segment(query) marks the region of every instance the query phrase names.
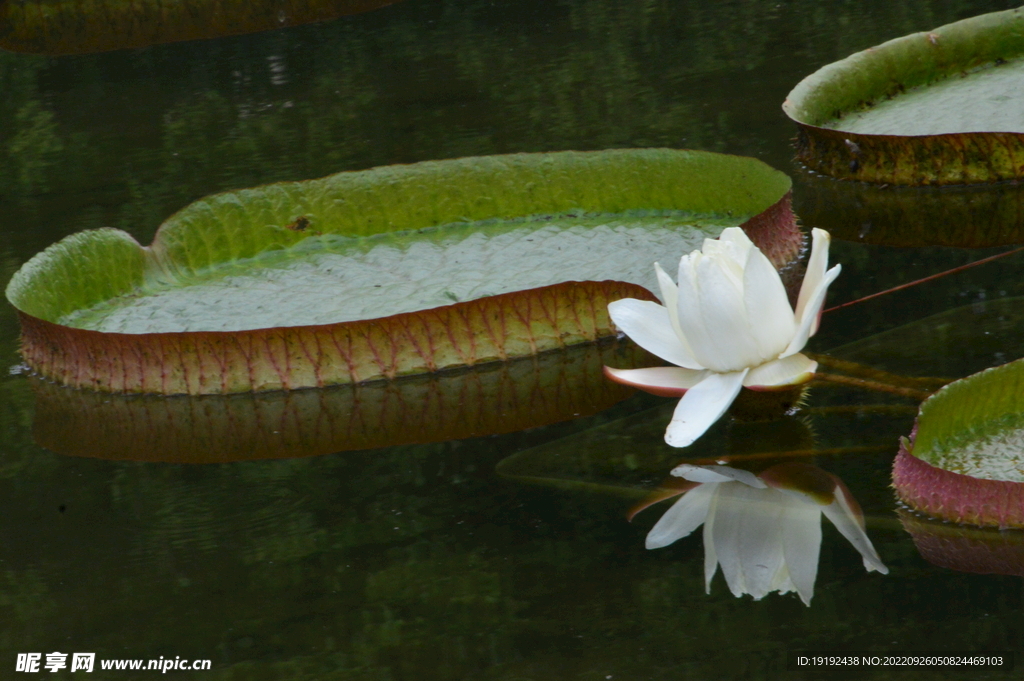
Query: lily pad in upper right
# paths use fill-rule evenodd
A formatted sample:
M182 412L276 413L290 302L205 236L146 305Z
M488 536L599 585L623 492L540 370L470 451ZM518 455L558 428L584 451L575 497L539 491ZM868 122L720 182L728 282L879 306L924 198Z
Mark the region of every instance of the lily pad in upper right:
M789 94L782 108L800 127L796 157L813 171L842 179L909 185L950 185L1024 178L1024 10L1017 9L977 16L929 31L903 36L828 65L804 79Z

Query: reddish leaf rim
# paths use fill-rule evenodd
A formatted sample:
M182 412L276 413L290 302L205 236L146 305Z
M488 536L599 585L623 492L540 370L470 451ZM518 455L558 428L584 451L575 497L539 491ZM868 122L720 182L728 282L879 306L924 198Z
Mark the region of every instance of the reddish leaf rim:
M910 439L901 441L900 449L894 461L892 475L893 485L899 498L913 509L931 517L956 523L999 528L1024 528L1024 484L1015 482L983 479L941 469L913 455L913 444L917 430L916 425Z
M607 303L625 297L654 300L647 290L631 283L609 282L568 282L531 290L515 292L387 318L315 326L281 327L234 332L194 332L139 334L104 333L58 325L18 311L22 329L22 351L27 363L40 375L72 387L110 392L202 395L302 388L364 382L505 360L611 336L616 333L607 312Z

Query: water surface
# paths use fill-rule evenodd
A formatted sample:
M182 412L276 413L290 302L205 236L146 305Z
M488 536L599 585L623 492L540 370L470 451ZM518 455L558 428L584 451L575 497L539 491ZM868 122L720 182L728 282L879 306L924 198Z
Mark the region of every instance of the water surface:
M1020 578L950 569L924 559L898 520L888 475L899 436L909 434L916 405L912 399L839 387L812 387L805 412L769 426L723 420L701 443L711 457L795 452L842 479L866 511L869 534L890 574L866 573L857 552L826 523L814 600L808 608L794 595L734 598L720 577L704 592L702 541L696 535L654 552L643 547L662 506L625 521L626 511L686 455L659 442L670 402L640 395L597 415L505 435L286 459L189 465L61 456L33 440L34 396L26 377L13 374L0 385L0 663L11 676L17 652L96 652L100 658L210 658L214 668L166 678L310 680L588 679L1017 678L1018 670L862 670L821 674L786 670L786 653L798 650L1024 652ZM190 202L212 192L389 164L490 153L665 146L753 155L798 178L796 211L807 190L791 162L793 129L779 108L791 86L824 64L897 36L1010 6L992 1L705 3L674 0L407 1L376 12L272 33L79 57L47 58L0 53L0 266L8 277L33 254L71 232L106 225L124 228L146 244L161 221ZM1018 256L826 316L811 350L836 348L957 307L967 311L957 324L976 335L955 342L929 326L911 328L912 358L891 342L860 345L852 359L898 373L951 378L1020 356L1020 305L993 310L998 301L1023 294ZM833 244L832 259L844 267L829 299L841 302L972 260L992 251L933 247L897 248L853 242ZM0 316L0 351L10 367L18 363L16 313L6 304ZM580 434L602 426L601 447L579 449ZM529 458L564 437L561 458ZM132 679L130 672L97 672L89 678ZM516 476L495 470L517 454Z

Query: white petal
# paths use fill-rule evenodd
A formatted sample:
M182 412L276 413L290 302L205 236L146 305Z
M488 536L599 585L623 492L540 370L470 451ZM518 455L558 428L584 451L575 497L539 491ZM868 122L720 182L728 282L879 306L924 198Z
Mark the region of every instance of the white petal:
M705 329L709 340L709 347L697 349L696 344L692 344L696 356L703 366L716 371L726 372L759 365L762 360L752 333L747 314L742 287L742 277L738 280L714 259L704 258L697 266L697 284L700 314L700 319L692 322L699 323ZM680 324L687 338L691 338L691 322L681 316Z
M837 265L827 272L809 299L806 306L797 316L798 329L790 344L780 357L784 358L803 349L811 335L817 330L818 316L824 303L828 287L840 273L841 265Z
M796 587L793 582L790 576L788 566L783 559L783 563L777 572L769 590L783 594L790 593L796 591Z
M709 592L711 577L708 573L707 553L710 546L715 551L717 564L721 567L728 586L733 595L738 597L746 593L746 586L739 568L740 564L737 554L737 544L735 534L738 522L743 522L742 511L735 503L730 504L731 497L726 495L726 505L718 504L722 488L727 489L736 483L721 483L719 492L716 496L713 508L705 524L704 534L705 552L705 568L706 588Z
M748 370L721 374L712 372L702 381L687 391L677 406L666 432L665 440L670 446L683 447L690 445L723 415L738 394Z
M828 265L828 254L831 237L827 231L816 228L812 230L812 246L811 253L801 286L796 308L796 319L800 320L814 292L824 278Z
M738 536L740 544L738 551L747 591L757 600L774 591L788 592L792 585L787 574L780 576L780 571L785 571L782 534L785 530L784 517L788 504L784 496L772 489L758 490L746 488L742 494L747 510L747 520L740 526Z
M616 382L641 389L657 395L677 397L683 395L685 391L693 387L708 376L709 372L678 367L661 367L626 370L604 367L604 374Z
M714 524L718 497L716 484L716 492L712 498L704 525L703 539L705 554L704 566L705 578L705 585L706 593L710 594L711 583L718 567L718 559L714 541Z
M712 537L720 566L732 593L737 596L748 593L759 599L768 593L782 564L782 550L777 521L778 511L770 501L778 494L771 489L759 490L737 483L721 483L716 501Z
M677 312L673 312L672 308L678 306L678 289L676 283L672 281L668 274L664 272L663 268L656 262L654 266L661 294L661 298L663 305L669 310L670 318L677 319Z
M783 553L791 582L804 604L809 606L813 594L820 554L821 536L821 506L793 501L787 507L782 522Z
M718 239L712 242L712 248L723 256L728 257L741 271L749 257L749 252L757 249L742 228L736 227L731 227L723 230ZM705 246L704 253L708 252L707 247L710 240L705 240Z
M803 354L797 353L781 359L768 362L751 370L744 381L744 385L755 389L761 387L765 388L800 384L808 381L812 378L817 367L817 362L810 359Z
M715 358L718 352L714 341L709 334L708 329L703 320L697 277L697 265L704 257L699 251L695 251L681 258L678 274L678 293L677 317L681 332L687 341L697 364L709 368L704 362L706 358Z
M836 489L835 498L832 504L822 507L822 511L842 534L858 551L862 556L864 567L869 571L877 571L883 574L888 574L888 570L881 560L867 536L860 516L854 512L848 499L846 489L840 484Z
M701 485L683 494L659 520L650 531L647 536L645 545L647 549L652 549L664 547L690 534L705 521L717 485Z
M750 248L744 274L743 291L750 331L756 342L762 361L777 358L793 338L797 328L785 288L777 271L765 255L758 248Z
M679 319L678 287L665 272L658 263L655 263L655 270L664 305L667 309L672 327L685 351L692 358L693 354L689 344L680 326ZM693 365L698 365L695 359Z
M728 227L723 230L718 238L721 241L733 242L744 249L748 249L755 246L746 233L741 227Z
M667 309L653 302L634 299L621 299L608 304L609 313L615 325L640 346L655 355L676 365L692 369L702 369L683 345L673 329Z
M705 483L712 482L739 482L754 488L763 489L768 486L751 472L726 466L716 465L699 466L688 464L682 464L671 471L671 475L695 482Z

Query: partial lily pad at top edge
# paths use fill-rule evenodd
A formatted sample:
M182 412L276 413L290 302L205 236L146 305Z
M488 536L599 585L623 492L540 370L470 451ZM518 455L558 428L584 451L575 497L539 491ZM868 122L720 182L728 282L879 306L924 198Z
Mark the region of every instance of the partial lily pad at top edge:
M1004 528L1024 528L1024 360L1018 360L950 383L922 403L912 437L903 442L893 466L893 484L899 497L911 508L932 517L957 523Z
M1024 178L1024 11L1018 9L982 15L890 41L828 65L804 79L789 93L782 108L798 126L797 159L816 172L842 179L910 185L990 182Z
M101 229L70 236L31 259L12 279L6 293L21 317L23 356L36 372L65 384L102 391L206 394L322 386L395 377L524 356L615 334L606 303L624 297L650 298L653 261L670 262L731 224L741 225L778 267L796 257L803 242L790 208L788 177L753 159L702 152L652 149L532 154L457 159L342 173L321 179L231 192L200 200L171 217L159 229L151 247L143 247L121 230Z
M194 464L313 456L337 452L477 437L517 431L583 417L602 411L635 393L632 389L604 379L602 368L607 362L637 367L651 364L652 357L627 340L594 342L479 368L314 390L204 396L114 395L74 389L37 378L29 378L36 398L33 431L36 443L59 454L118 460L157 461Z
M400 0L12 0L0 2L0 48L12 51L51 55L81 54L142 47L163 43L239 35L328 20L393 4Z

